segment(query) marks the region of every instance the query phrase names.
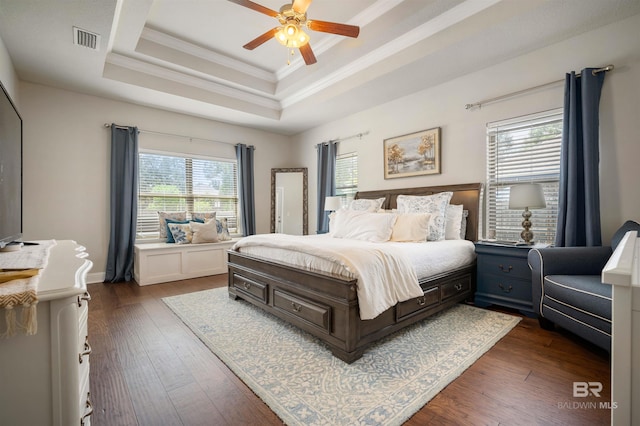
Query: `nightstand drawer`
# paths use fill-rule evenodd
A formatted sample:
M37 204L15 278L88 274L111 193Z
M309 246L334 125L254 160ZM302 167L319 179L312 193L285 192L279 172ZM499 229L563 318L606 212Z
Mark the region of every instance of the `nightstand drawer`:
M474 301L478 307L487 307L491 305L497 305L517 309L526 315L533 315L531 288L531 271L527 262L528 253L531 247L479 242L475 243L477 258L477 283Z
M478 271L498 276L504 276L504 279L510 279L517 278L531 280L531 272L527 262L526 258L521 258L509 256L488 256L484 255L478 257L477 263L478 267Z
M513 301L520 301L531 304L531 281L524 279L518 279L504 275L488 274L479 274L477 284L477 295L493 296L499 298L507 298Z

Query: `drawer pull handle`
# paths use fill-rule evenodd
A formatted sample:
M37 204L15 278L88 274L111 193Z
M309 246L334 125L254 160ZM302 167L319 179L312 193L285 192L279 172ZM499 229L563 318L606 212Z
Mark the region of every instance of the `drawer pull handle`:
M296 304L295 302L291 302L291 305L294 312L300 312L300 311L302 307L300 304Z
M82 296L78 296L78 306L81 307L82 307L82 301L89 301L91 300L91 296L90 295L86 290Z
M502 272L506 273L510 273L513 268L512 265L509 265L508 268L505 268L501 263L498 267Z
M83 352L79 354L79 363L82 364L83 362L83 357L86 356L90 355L92 351L91 347L88 341L88 337L87 335L84 345L84 350Z
M510 293L512 291L513 287L510 285L506 289L500 282L498 285L501 290L506 293Z
M457 291L461 291L463 287L464 286L460 283L455 284L454 286Z
M244 286L243 284L245 290L249 290L251 288L251 284L247 282L244 282Z
M424 306L426 304L426 300L424 296L423 296L416 298L418 306Z
M81 426L85 426L85 419L93 414L93 407L90 398L90 394L88 391L87 396L87 398L85 408L85 412L81 419Z

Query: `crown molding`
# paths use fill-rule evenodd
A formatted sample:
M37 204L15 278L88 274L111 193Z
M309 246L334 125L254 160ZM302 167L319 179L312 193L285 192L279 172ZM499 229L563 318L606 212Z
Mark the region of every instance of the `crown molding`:
M191 75L189 75L138 59L115 52L110 52L107 56L105 62L114 65L140 73L149 75L181 84L207 91L216 94L234 98L241 101L273 110L274 111L281 112L281 104L277 100L254 94L218 83L210 81Z
M289 96L281 100L282 108L284 109L313 95L339 82L380 62L389 58L393 55L454 25L498 3L503 0L467 0L459 5L404 34L360 57L350 63L331 73Z
M180 51L199 58L234 70L271 83L277 83L277 78L275 74L258 67L249 64L229 57L225 55L202 47L159 31L145 26L143 30L140 38L144 39L169 48Z

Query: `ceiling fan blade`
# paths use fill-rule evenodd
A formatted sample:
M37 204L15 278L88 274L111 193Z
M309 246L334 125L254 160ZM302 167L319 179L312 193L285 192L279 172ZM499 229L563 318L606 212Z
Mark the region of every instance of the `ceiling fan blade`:
M273 10L261 5L248 0L227 0L233 3L246 7L258 12L265 14L272 17L276 17L279 13Z
M252 50L274 37L274 36L278 29L278 27L272 29L261 35L255 39L244 45L243 48L247 49L248 50Z
M356 38L358 37L360 29L358 26L349 25L345 24L335 23L324 21L312 20L308 20L307 23L308 28L312 30L317 31L341 35Z
M299 48L301 54L306 64L307 65L311 65L317 62L316 58L311 48L310 44L307 44Z
M294 0L292 6L293 10L298 13L302 14L306 13L307 10L310 5L312 0Z

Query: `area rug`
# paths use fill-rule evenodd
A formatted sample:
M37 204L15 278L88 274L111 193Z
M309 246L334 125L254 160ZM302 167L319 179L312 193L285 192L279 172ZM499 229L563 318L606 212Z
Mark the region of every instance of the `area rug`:
M459 304L441 313L383 339L366 350L362 358L349 365L333 356L327 346L312 336L241 300L230 300L226 287L162 299L196 335L288 425L401 425L520 322L518 317Z

